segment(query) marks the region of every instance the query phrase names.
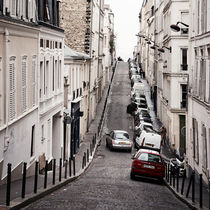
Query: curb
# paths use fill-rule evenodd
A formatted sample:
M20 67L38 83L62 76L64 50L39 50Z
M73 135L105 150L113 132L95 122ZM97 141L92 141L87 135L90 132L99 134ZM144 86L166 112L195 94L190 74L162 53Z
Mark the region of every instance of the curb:
M164 178L164 183L167 187L178 199L184 203L191 209L195 210L199 210L201 209L198 204L197 204L191 203L193 202L189 199L184 197L184 195L179 194L181 193L176 192L176 190L169 185L165 179ZM207 210L207 208L203 207L202 210Z

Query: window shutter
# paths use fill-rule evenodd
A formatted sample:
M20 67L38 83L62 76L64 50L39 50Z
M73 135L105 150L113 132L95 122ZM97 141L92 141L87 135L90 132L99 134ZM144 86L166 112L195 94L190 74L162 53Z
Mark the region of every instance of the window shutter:
M16 15L16 0L12 0L11 3L11 15L14 16Z
M25 55L22 59L22 112L25 112L27 108L27 58Z
M32 65L32 105L35 106L36 104L36 56L33 56Z
M9 63L9 120L13 120L15 118L16 112L15 107L16 109L15 87L15 62L16 58L15 57L11 57Z

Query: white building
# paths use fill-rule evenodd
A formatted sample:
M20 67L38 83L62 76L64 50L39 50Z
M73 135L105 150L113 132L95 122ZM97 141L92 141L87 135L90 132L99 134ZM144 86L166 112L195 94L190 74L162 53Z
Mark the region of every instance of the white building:
M30 168L34 169L33 163L42 156L49 160L60 157L62 152L62 122L63 100L63 67L63 41L64 33L58 26L58 14L56 10L40 1L31 0L31 1L0 1L0 41L1 45L0 52L0 178L4 179L6 175L7 167L8 162L12 164L12 177L18 179L21 175L23 162L27 163L28 175L30 175ZM48 7L49 13L43 11ZM56 0L55 4L59 4Z
M206 0L200 0L198 1L191 1L190 6L190 14L189 37L190 43L189 56L190 60L189 73L190 74L189 79L188 115L187 150L187 157L189 165L191 170L193 169L198 174L203 174L203 179L207 184L210 177L210 70L210 24L210 2Z
M64 101L65 111L64 134L64 139L65 145L64 143L65 159L71 156L72 157L77 151L84 136L87 131L88 125L88 95L89 77L90 57L83 53L79 53L65 46L64 51L65 70L64 73Z
M114 40L115 42L114 27L114 15L109 5L104 5L104 26L103 30L104 34L104 48L103 46L104 53L103 53L105 57L104 61L103 76L103 85L101 86L106 86L104 85L109 84L110 78L110 73L112 70L112 65L114 61L115 55L115 45Z

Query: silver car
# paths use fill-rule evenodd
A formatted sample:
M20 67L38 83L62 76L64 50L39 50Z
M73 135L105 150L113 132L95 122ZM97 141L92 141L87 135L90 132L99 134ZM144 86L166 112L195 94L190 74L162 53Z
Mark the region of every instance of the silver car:
M127 132L123 130L114 130L112 131L108 134L106 134L106 147L110 148L110 150L115 149L119 149L128 150L130 153L132 150L132 148L133 144L131 140L130 141L129 136Z

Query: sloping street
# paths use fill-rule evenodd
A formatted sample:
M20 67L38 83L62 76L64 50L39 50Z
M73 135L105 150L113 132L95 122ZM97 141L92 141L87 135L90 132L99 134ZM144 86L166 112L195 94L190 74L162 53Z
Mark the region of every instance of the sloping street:
M133 209L175 209L187 209L189 208L176 198L168 189L165 185L153 180L138 178L135 180L130 180L131 156L136 151L133 149L132 154L126 151L110 151L105 145L105 136L103 135L102 139L92 163L88 170L80 178L60 189L32 204L24 209L69 209L73 210L80 209ZM110 93L104 125L104 134L114 129L121 129L127 131L132 139L133 127L132 117L126 113L126 108L130 101L130 81L128 75L128 63L120 62L117 66Z

